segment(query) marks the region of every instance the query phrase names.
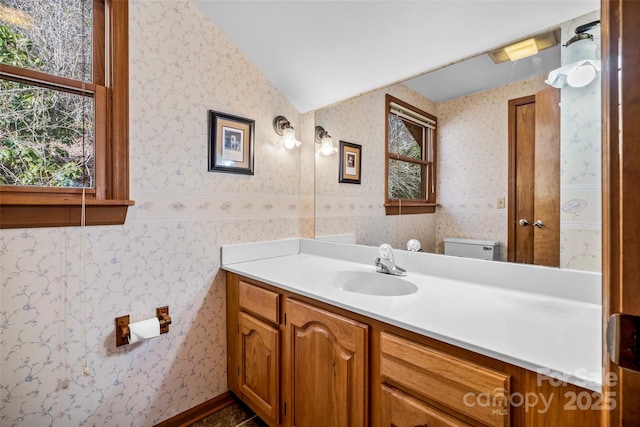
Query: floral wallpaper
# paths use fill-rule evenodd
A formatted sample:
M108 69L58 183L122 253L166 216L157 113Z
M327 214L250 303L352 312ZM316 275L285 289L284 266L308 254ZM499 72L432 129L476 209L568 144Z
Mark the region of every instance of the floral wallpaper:
M566 85L561 90L561 193L560 197L561 217L561 245L560 262L563 267L583 270L600 271L602 258L601 204L601 82L599 77L586 86L579 89ZM597 59L590 55L595 52L599 60L600 45L600 26L587 31L595 37L593 41L587 40L579 41L563 49L561 59L563 66L581 59ZM565 23L561 26L563 44L574 35L576 27L600 19L599 10Z
M508 100L530 95L546 88L545 77L540 76L478 93L462 97L438 104L439 134L438 169L438 202L441 206L437 213L437 252L444 253L443 239L447 237L461 237L497 241L501 243L500 253L502 261L507 259L507 209L497 209L498 197L508 197Z
M320 236L349 233L355 233L357 244L377 246L383 243L389 243L395 248L405 249L407 240L418 239L425 251L433 252L435 248L435 216L429 214L419 215L385 216L384 204L385 93L410 103L427 112L433 113L436 107L434 103L401 84L380 89L320 110L316 111L316 124L323 127L332 137L337 148L340 140L362 145L361 184L347 184L338 182L339 154L329 156L315 155L315 189L316 235Z
M300 115L300 123L299 127L301 140L310 142L300 145L300 178L299 199L298 203L299 209L299 237L314 239L315 234L315 220L314 171L314 155L316 143L310 143L315 140L315 112L308 112Z
M219 246L226 244L294 237L313 229L313 197L301 189L301 180L312 181L301 168L300 152L274 148L273 116L283 114L299 129L300 114L190 1L133 0L130 9L130 154L131 198L136 201L123 226L3 230L0 239L1 268L0 293L0 426L59 426L80 425L103 426L152 426L227 391L226 355L225 284L220 265ZM255 176L207 172L207 113L210 108L255 120ZM138 344L115 347L114 318L129 313L132 322L154 317L156 308L168 304L172 321L169 333ZM313 132L312 118L305 117L307 133Z

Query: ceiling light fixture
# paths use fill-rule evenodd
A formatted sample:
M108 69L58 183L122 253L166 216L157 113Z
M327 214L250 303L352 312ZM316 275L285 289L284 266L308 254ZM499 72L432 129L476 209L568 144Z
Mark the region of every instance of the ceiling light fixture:
M274 129L277 134L282 136L282 139L275 143L279 147L283 146L288 149L292 149L296 147L300 147L301 142L295 138L295 130L288 120L283 116L276 116L273 121L273 125Z
M337 153L337 149L333 144L333 140L326 130L320 126L316 126L315 131L315 142L321 145L319 149L319 153L328 156Z
M537 54L540 51L558 45L560 41L560 30L558 29L542 34L533 37L492 51L487 53L496 64L508 61L513 61Z
M515 61L524 58L537 54L539 50L537 46L534 37L514 44L506 47L503 49L511 61Z

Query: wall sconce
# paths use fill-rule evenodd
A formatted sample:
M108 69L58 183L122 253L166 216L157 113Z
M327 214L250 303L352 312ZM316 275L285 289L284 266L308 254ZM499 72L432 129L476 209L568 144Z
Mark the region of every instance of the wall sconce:
M300 147L301 142L295 138L295 132L294 128L287 119L283 116L276 116L273 121L273 125L274 129L277 134L282 136L282 139L275 144L279 147L283 146L288 149L292 149L295 147Z
M573 43L577 41L584 40L589 40L594 41L594 36L586 32L594 28L600 24L600 20L597 20L592 22L578 26L575 30L575 35L564 44L563 47L568 47Z
M576 35L570 39L562 46L568 49L567 57L571 58L575 61L550 72L548 78L545 82L550 85L557 88L561 88L566 85L576 88L580 88L588 85L598 77L601 71L601 64L596 51L597 46L594 40L594 36L586 32L594 28L599 25L600 21L594 21L577 27L575 31Z
M315 141L317 144L321 144L319 151L322 155L328 156L337 153L337 150L333 144L332 138L325 129L320 126L316 126L315 131Z

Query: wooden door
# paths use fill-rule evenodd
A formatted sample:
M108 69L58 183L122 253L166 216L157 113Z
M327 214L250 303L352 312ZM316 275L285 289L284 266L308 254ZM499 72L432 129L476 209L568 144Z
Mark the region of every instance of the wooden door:
M605 370L603 391L605 401L614 403L609 411L603 411L603 426L640 426L640 333L621 330L616 340L626 355L635 347L635 355L628 358L613 357L607 345L607 331L610 317L615 315L640 316L640 201L640 45L640 1L609 0L601 2L602 32L603 90L603 264L604 366Z
M534 95L509 101L509 210L508 261L558 267L560 259L560 113L559 105L561 92L557 89L550 87Z
M534 211L533 215L534 223L534 264L557 267L560 265L560 105L560 89L549 87L535 94L535 177L533 182L534 186Z
M532 264L534 259L533 233L534 203L534 189L533 185L535 173L535 95L509 101L509 127L510 133L509 158L509 210L508 215L509 221L508 260L514 262Z
M244 398L254 404L274 421L279 422L279 366L280 362L279 351L280 341L279 336L280 332L277 328L246 313L239 312L240 336L239 392Z
M291 391L291 415L292 425L298 427L328 427L363 426L367 425L366 393L367 375L367 343L368 331L367 326L357 322L294 300L287 299L287 311L289 316Z

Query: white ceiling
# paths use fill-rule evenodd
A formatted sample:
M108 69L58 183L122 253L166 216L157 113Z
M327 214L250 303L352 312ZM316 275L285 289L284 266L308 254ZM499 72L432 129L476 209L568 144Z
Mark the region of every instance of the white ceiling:
M380 87L399 82L482 52L490 50L518 40L599 8L600 0L497 0L331 1L300 0L296 1L246 1L194 0L211 20L239 49L292 103L301 112L311 111Z

